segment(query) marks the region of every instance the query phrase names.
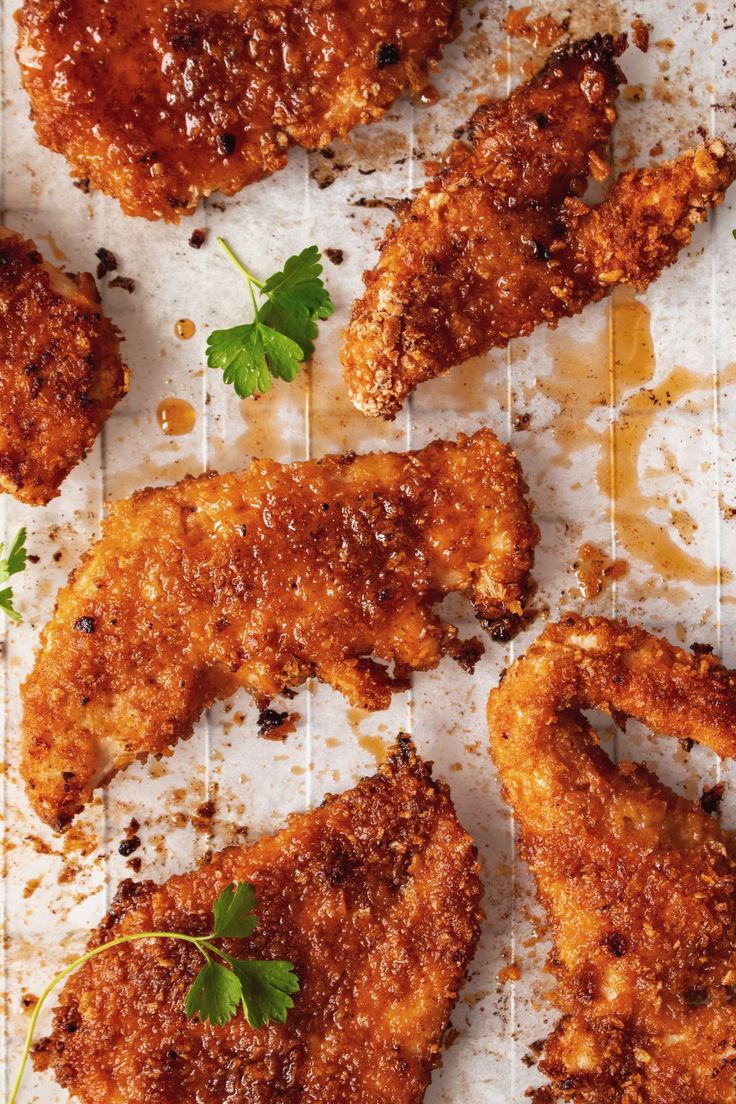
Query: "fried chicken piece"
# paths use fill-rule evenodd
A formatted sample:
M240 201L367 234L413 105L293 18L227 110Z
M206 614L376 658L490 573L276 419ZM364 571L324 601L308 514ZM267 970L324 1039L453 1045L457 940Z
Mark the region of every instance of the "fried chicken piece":
M66 156L74 174L119 200L126 214L173 221L194 212L201 197L218 190L227 196L285 166L290 145L323 149L357 125L375 121L406 88L417 91L424 85L428 68L458 31L457 0L299 0L276 5L250 0L215 5L194 0L162 5L116 0L26 0L17 16L19 27L18 61L40 143Z
M22 770L34 808L46 822L61 830L102 782L135 759L165 754L211 702L244 687L262 704L313 674L342 692L354 705L373 710L388 707L393 690L406 687L409 671L431 669L448 653L470 668L483 650L479 640L458 641L457 630L434 614L432 606L449 592L465 592L497 638L506 639L523 607L538 532L524 497L526 488L515 456L487 429L453 443L438 441L417 452L337 456L285 466L271 461L256 461L244 472L219 476L213 472L166 488L144 490L112 507L99 541L89 550L58 598L55 615L45 629L35 666L24 686L24 734Z
M475 846L458 821L447 786L435 781L406 738L402 738L379 773L313 811L291 817L285 830L250 847L231 847L194 872L172 878L164 884L123 882L107 916L90 940L90 948L123 934L156 929L199 935L211 930L211 903L228 883L245 880L257 887L259 926L248 941L226 940L221 945L231 956L287 960L294 964L301 986L285 1024L253 1031L240 1013L221 1029L185 1019L184 998L202 961L193 947L171 941L139 941L101 954L67 981L55 1013L53 1035L41 1045L34 1064L53 1068L58 1081L85 1104L260 1104L346 1104L417 1104L423 1099L432 1071L441 1059L441 1040L479 937L481 887Z
M736 1077L736 840L698 805L675 795L646 768L626 761L614 766L599 744L581 710L601 709L617 719L633 716L658 732L703 743L722 757L736 757L736 675L722 668L711 654L693 656L623 621L569 616L549 627L510 670L487 704L492 753L520 829L521 851L533 871L555 945L548 964L559 983L553 999L563 1017L546 1043L541 1068L552 1084L534 1096L538 1104L573 1101L577 1104L734 1104Z
M408 395L420 382L445 373L454 365L527 334L543 321L552 325L606 295L617 282L644 288L672 263L710 207L719 203L736 173L736 160L722 141L714 140L659 167L623 173L601 206L590 209L581 199L591 172L599 180L609 171L602 158L615 116L613 105L624 77L614 59L625 49L625 37L598 36L557 49L538 74L515 90L507 100L481 105L469 123L470 149L460 153L404 207L398 224L387 229L377 267L364 274L366 292L354 307L342 354L345 377L355 406L367 414L392 419Z
M68 275L44 261L33 242L0 226L0 456L0 488L33 505L44 504L56 496L64 477L86 455L115 404L126 394L128 372L120 360L118 331L102 312L96 285L90 273Z

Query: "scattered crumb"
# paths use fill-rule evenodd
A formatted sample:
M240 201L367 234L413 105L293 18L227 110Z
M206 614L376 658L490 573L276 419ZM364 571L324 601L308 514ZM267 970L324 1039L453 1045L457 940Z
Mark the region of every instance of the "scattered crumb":
M509 9L503 23L503 28L509 36L522 38L530 43L536 48L553 46L562 36L569 26L569 18L559 24L549 13L530 21L528 18L532 10L531 5L517 9Z
M96 275L99 280L107 274L117 269L118 263L116 256L109 250L101 246L95 253L99 263L96 270Z
M282 712L268 708L261 711L258 718L258 735L271 740L284 740L290 733L294 732L301 715L297 712L290 713L286 711Z
M139 837L135 835L125 839L119 844L118 851L121 856L127 857L134 853L141 845L141 841Z
M215 801L211 799L200 804L197 808L192 816L192 825L199 830L208 830L215 815L216 809Z
M206 240L207 234L207 230L204 228L196 228L189 239L189 246L195 249L200 249Z
M632 21L631 26L634 45L641 51L647 53L649 46L649 39L651 28L638 14Z
M497 975L498 981L503 985L512 982L518 981L521 977L521 972L520 968L516 962L512 962L500 970Z
M334 248L329 247L325 251L326 255L333 265L341 265L344 259L344 254L342 249Z
M619 559L612 561L597 547L586 542L578 549L578 558L574 565L578 582L585 598L590 599L599 595L607 582L623 577L627 573L628 565L625 561Z
M136 281L132 278L118 275L108 282L108 288L120 288L125 290L129 293L134 293L136 286Z
M716 814L719 810L725 791L725 783L721 782L711 786L705 786L699 802L704 812L708 814Z

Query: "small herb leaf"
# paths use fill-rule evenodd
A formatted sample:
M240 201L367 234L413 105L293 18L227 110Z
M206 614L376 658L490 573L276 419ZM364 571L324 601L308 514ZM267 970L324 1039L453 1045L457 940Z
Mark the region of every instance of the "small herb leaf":
M299 345L288 337L259 321L213 332L207 341L207 357L209 366L222 370L224 381L233 384L238 395L242 398L248 397L256 391L266 392L270 389L272 375L290 382L298 372L304 354Z
M238 978L242 992L242 1005L247 1022L252 1028L259 1029L267 1025L271 1021L282 1023L286 1020L288 1012L294 1005L291 995L299 991L299 983L292 965L285 961L254 961L231 959L230 963L233 972Z
M265 283L262 290L266 296L296 318L326 319L333 313L334 307L321 278L322 269L320 252L315 244L287 260L282 271L273 274Z
M26 551L25 546L26 532L25 528L21 528L12 542L7 558L1 557L4 549L4 543L0 541L0 584L6 583L11 576L23 571L26 565ZM7 587L0 591L0 610L17 623L22 622L22 618L15 609L13 605L13 592L11 587Z
M197 1017L204 1022L208 1021L217 1026L222 1026L230 1021L236 1013L241 1001L241 982L231 970L217 962L208 961L200 970L186 997L185 1004L185 1011L188 1018Z
M254 931L258 923L258 919L254 912L257 903L256 892L251 884L243 882L236 886L231 883L223 889L213 904L214 926L212 938L230 937L235 938L248 938Z
M22 616L13 608L13 593L12 588L8 587L0 591L0 609L16 623L22 623Z
M253 309L254 320L248 324L211 332L207 342L207 361L209 366L223 371L224 382L233 384L238 395L242 398L269 390L273 376L289 382L298 374L299 366L311 356L317 334L317 319L327 319L335 310L321 278L321 257L317 246L310 246L287 260L282 271L273 274L264 284L250 273L224 239L218 239L224 250L246 279ZM256 295L263 297L259 306Z
M7 577L9 577L24 570L26 563L26 551L25 546L26 532L26 528L21 528L15 538L12 544L6 561L5 561ZM2 550L2 545L0 545L0 553Z
M282 308L278 302L268 299L259 310L258 317L260 321L288 337L301 348L301 361L307 361L314 351L314 341L318 332L316 321L309 317L295 317Z

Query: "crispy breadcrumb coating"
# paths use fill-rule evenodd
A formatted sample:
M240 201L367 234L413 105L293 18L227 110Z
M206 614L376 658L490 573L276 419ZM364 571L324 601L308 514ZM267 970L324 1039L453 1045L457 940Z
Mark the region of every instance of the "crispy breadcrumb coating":
M600 180L609 170L602 157L616 116L613 108L623 76L615 60L625 47L625 37L598 36L555 50L541 71L505 99L480 106L469 123L470 149L457 155L401 210L399 223L387 229L377 267L365 274L366 292L355 305L342 353L345 376L354 404L367 414L392 419L416 385L546 322L552 325L606 295L617 282L645 288L691 239L692 229L720 201L736 173L736 160L722 141L714 140L663 165L622 174L600 207L590 208L581 200L591 173Z
M40 143L65 155L75 175L118 199L126 214L173 221L193 213L201 197L216 190L228 195L285 166L290 145L322 149L357 125L374 121L407 88L417 92L425 83L428 69L459 29L457 0L298 0L277 4L248 0L215 5L194 0L158 4L111 0L26 0L17 15L19 30L18 61Z
M464 592L497 638L507 638L522 611L538 533L525 498L526 487L514 454L487 429L456 442L434 442L418 452L336 456L286 466L270 461L256 461L244 472L219 476L213 472L166 488L144 490L112 507L99 540L87 553L58 598L54 617L44 630L35 666L24 686L24 733L22 770L32 804L43 820L61 830L89 798L94 788L134 760L167 753L179 738L187 738L204 707L244 686L263 706L275 695L315 674L364 709L384 709L412 670L430 670L448 653L470 668L483 650L479 640L458 641L457 630L434 613L433 606L448 592Z
M67 274L45 262L33 242L0 226L0 488L33 505L44 504L56 496L63 479L88 452L115 404L127 391L127 371L120 358L118 331L102 312L96 285L90 273Z
M541 1104L734 1104L736 1085L736 840L697 804L676 796L646 768L627 761L614 765L601 748L581 710L603 710L619 721L631 716L666 736L702 742L722 757L736 757L736 677L709 654L692 655L625 622L570 616L547 628L522 658L515 662L487 704L492 753L520 829L521 851L533 871L549 921L554 946L548 964L559 983L553 999L563 1016L545 1045L541 1068L551 1082L533 1098Z
M377 775L312 811L291 817L285 830L250 847L232 847L191 873L174 877L164 884L123 882L108 915L90 940L90 948L125 933L155 929L202 935L211 929L211 901L232 881L248 881L257 888L259 924L252 939L222 941L223 948L234 957L284 959L294 964L301 987L285 1024L252 1031L240 1013L221 1029L185 1019L184 998L202 961L192 947L168 941L140 941L103 953L72 977L61 994L50 1039L42 1041L36 1067L51 1067L60 1083L85 1104L282 1104L419 1104L441 1056L441 1040L479 937L481 887L475 846L458 821L447 787L437 782L403 737Z

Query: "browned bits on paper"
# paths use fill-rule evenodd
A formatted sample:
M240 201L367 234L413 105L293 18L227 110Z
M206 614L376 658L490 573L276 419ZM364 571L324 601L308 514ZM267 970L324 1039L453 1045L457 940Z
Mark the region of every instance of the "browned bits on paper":
M96 271L96 275L99 280L109 273L116 270L118 266L118 262L114 253L103 247L96 250L95 255L98 259L98 263Z
M128 292L129 293L134 293L137 284L133 278L118 275L108 282L108 288L119 288Z
M260 711L258 719L258 733L261 737L272 740L285 740L288 735L296 730L300 717L299 712L280 712L270 708Z
M625 560L617 559L612 561L598 548L594 544L584 543L578 551L578 558L575 564L576 576L584 597L588 599L598 596L608 582L621 578L627 573L628 565Z
M549 13L529 21L529 16L532 11L532 5L514 9L510 9L504 20L503 27L507 34L513 37L519 37L529 42L536 48L549 47L555 44L562 36L569 24L568 19L559 24Z
M645 53L648 51L649 45L650 27L640 16L636 16L632 21L631 26L633 43L639 50Z

